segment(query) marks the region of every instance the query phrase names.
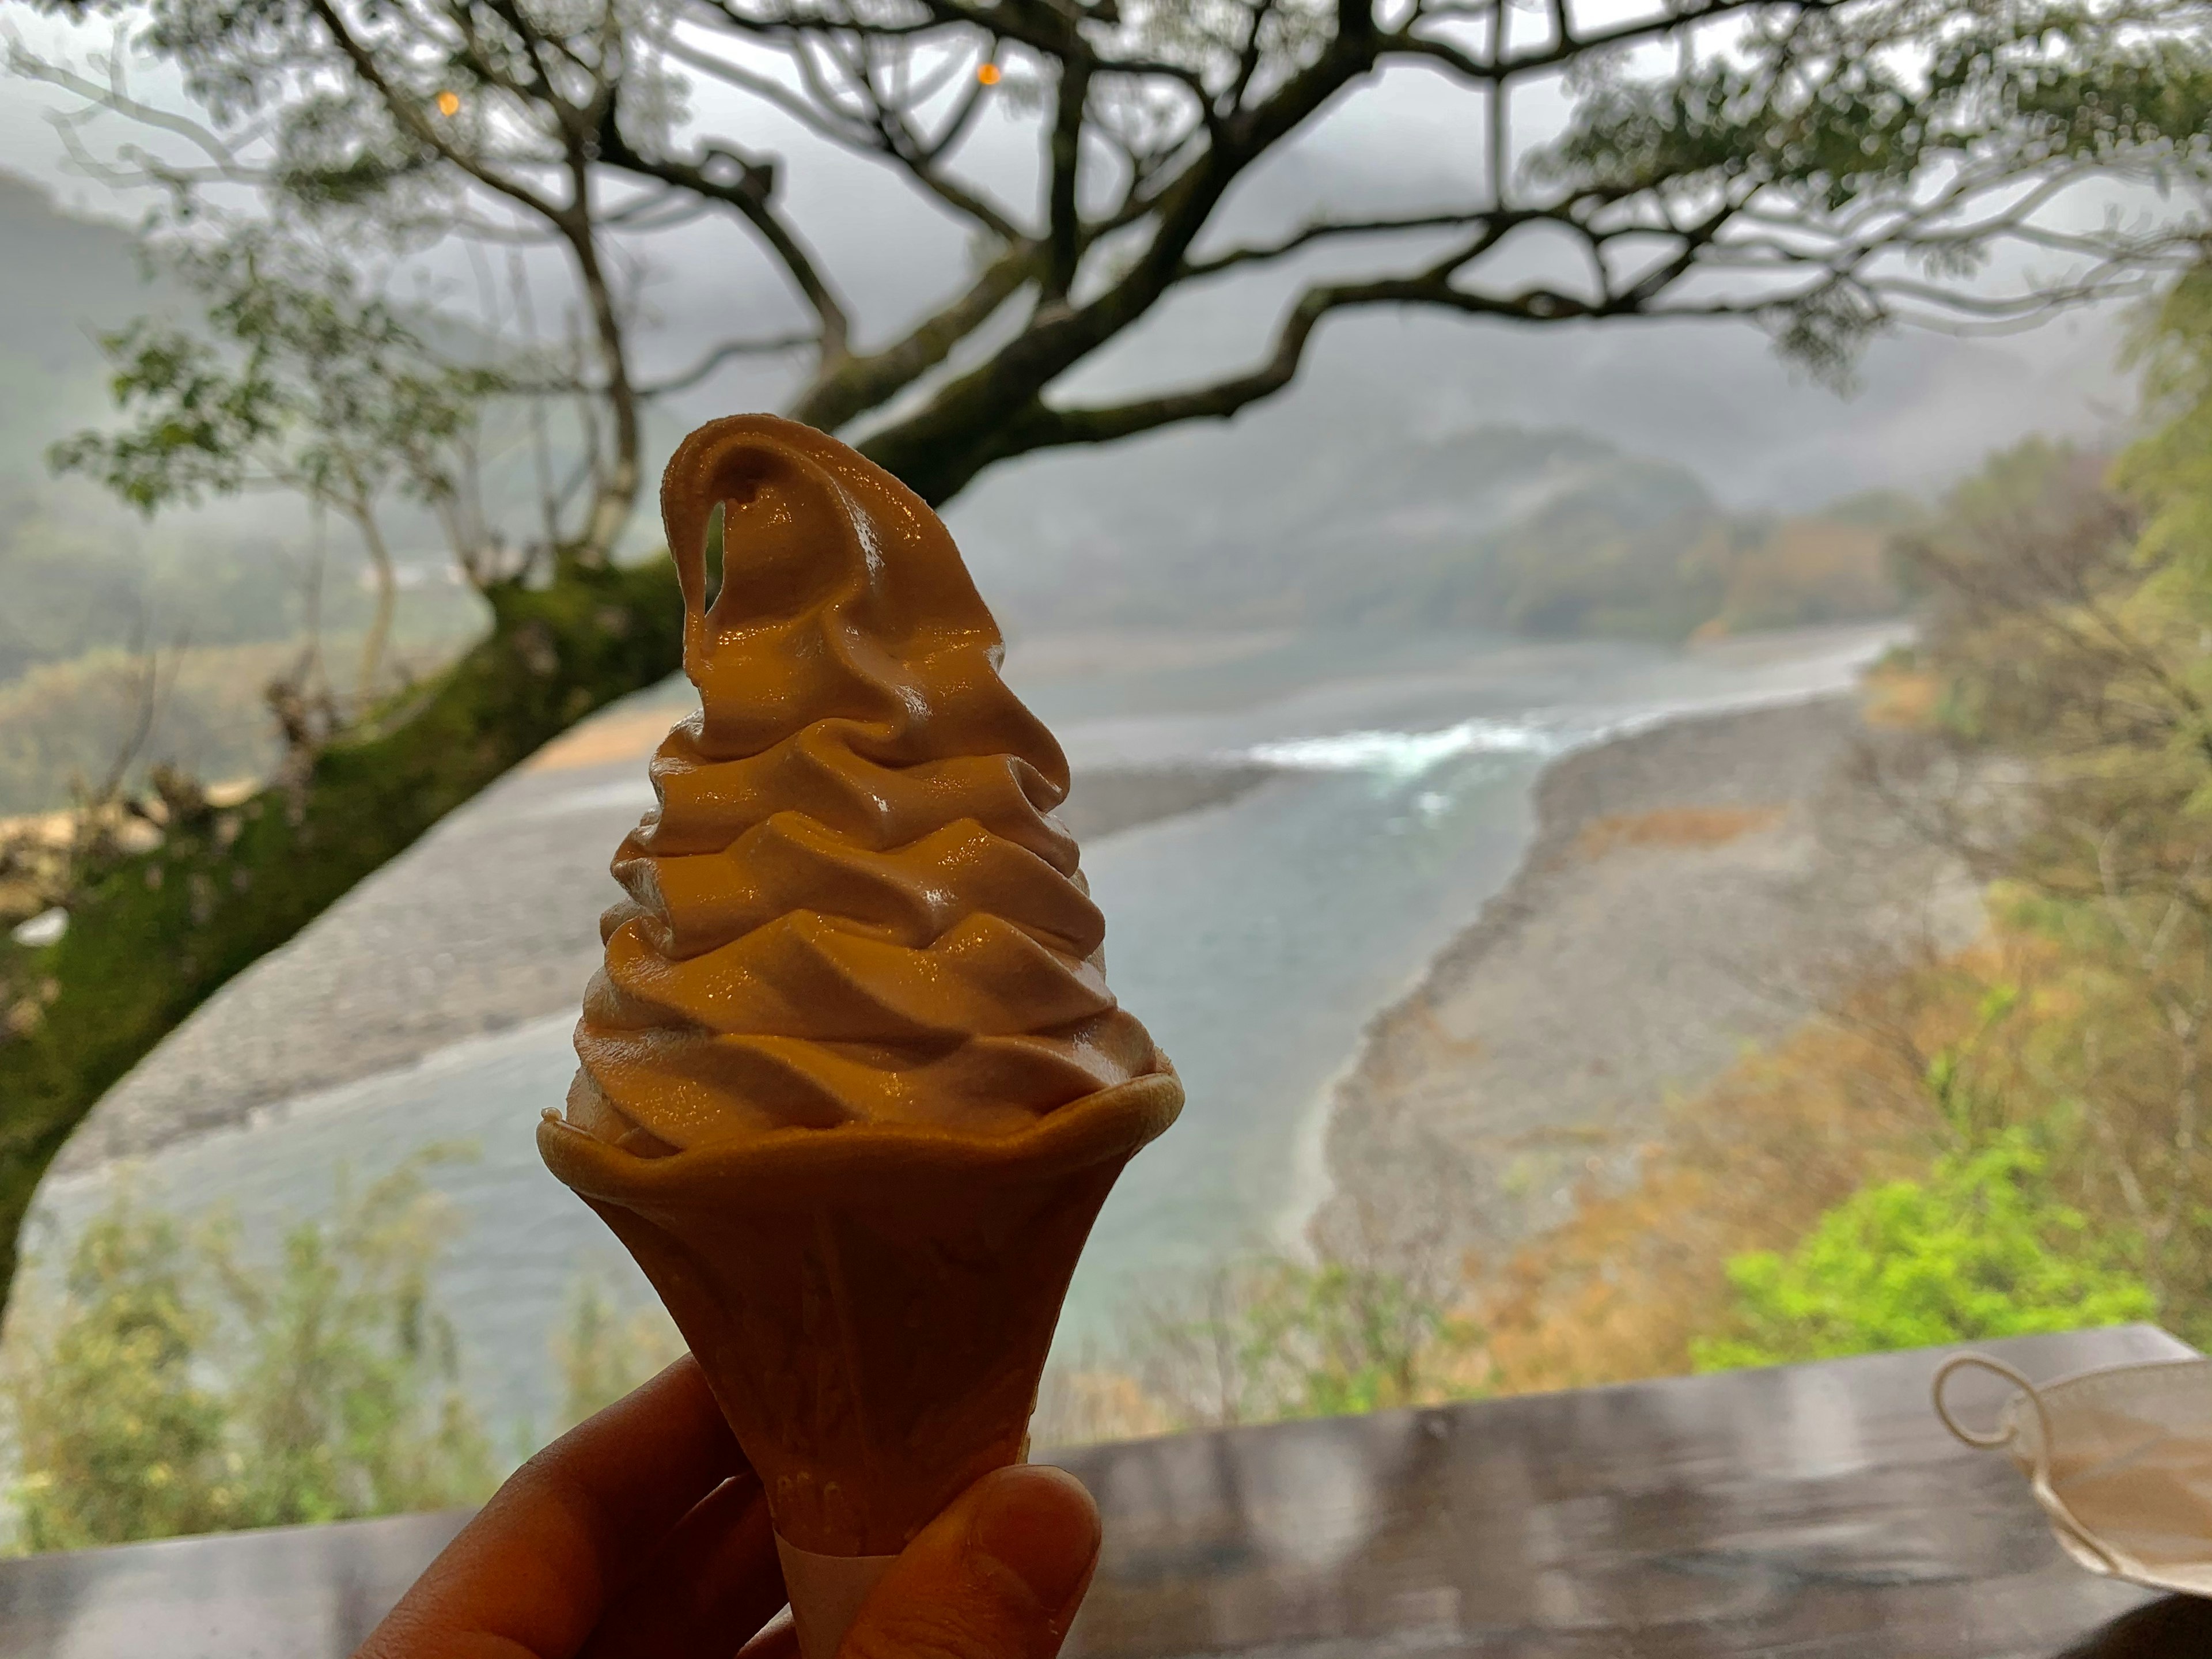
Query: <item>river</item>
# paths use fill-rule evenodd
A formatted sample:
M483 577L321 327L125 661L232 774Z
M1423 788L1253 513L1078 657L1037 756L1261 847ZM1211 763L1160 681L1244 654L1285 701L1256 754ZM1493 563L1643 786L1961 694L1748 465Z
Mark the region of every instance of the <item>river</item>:
M1547 762L1570 748L1686 712L1805 696L1840 688L1897 630L1862 628L1773 635L1692 651L1612 642L1537 645L1468 636L1309 635L1262 640L1176 665L1048 673L1016 658L1009 677L1061 736L1079 771L1115 765L1264 761L1279 773L1231 803L1109 836L1085 849L1085 867L1109 921L1109 977L1182 1070L1189 1103L1176 1129L1135 1160L1109 1202L1077 1276L1061 1329L1063 1352L1110 1345L1116 1323L1142 1297L1170 1294L1188 1272L1243 1249L1292 1245L1325 1181L1319 1150L1329 1091L1372 1012L1395 999L1509 878L1532 833L1531 786ZM356 1184L431 1142L461 1143L470 1154L429 1170L464 1222L436 1287L462 1338L471 1395L504 1443L549 1420L556 1401L549 1341L580 1273L600 1272L627 1297L648 1294L598 1220L542 1170L532 1139L539 1110L560 1102L573 1066L566 1014L450 1047L413 1066L302 1097L253 1124L171 1146L151 1168L94 1170L49 1180L34 1207L31 1242L47 1253L123 1179L135 1194L194 1215L226 1205L264 1247L286 1221L329 1208L341 1170Z

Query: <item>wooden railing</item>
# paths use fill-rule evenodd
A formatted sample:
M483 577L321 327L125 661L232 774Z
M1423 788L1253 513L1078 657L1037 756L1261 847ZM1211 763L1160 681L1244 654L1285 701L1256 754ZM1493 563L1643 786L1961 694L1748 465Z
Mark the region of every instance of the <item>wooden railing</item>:
M2169 1601L2085 1573L2062 1556L2010 1462L1954 1443L1929 1412L1927 1386L1943 1350L1178 1437L1052 1454L1090 1484L1107 1515L1106 1555L1070 1650L1093 1659L1231 1653L1308 1659L1386 1654L1516 1659L1708 1659L1782 1654L1795 1659L2212 1659L2212 1602ZM198 1538L0 1562L0 1655L27 1659L340 1659L467 1518L450 1514ZM2033 1379L2189 1351L2164 1332L2141 1325L1984 1344ZM1956 1392L1963 1415L1996 1409L1998 1389L1967 1376Z

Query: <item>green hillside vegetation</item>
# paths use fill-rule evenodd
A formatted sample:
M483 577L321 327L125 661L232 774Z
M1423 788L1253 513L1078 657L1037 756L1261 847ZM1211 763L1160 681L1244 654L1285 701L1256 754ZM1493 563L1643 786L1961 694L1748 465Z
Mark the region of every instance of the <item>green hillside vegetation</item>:
M1243 472L1193 471L1172 453L1130 452L1129 486L1113 503L1056 502L1048 524L1005 527L986 518L973 548L987 591L1017 629L1115 623L1466 628L1544 636L1622 635L1656 638L1889 615L1899 603L1881 548L1910 504L1869 518L1777 521L1726 513L1686 469L1628 456L1585 434L1499 427L1427 440L1343 431L1325 420L1293 426L1290 441ZM131 780L164 759L210 778L250 774L268 764L275 736L259 694L283 648L298 649L313 610L337 678L370 615L358 553L344 527L330 525L318 584L307 519L292 501L256 497L148 524L82 480L50 477L47 451L64 434L110 422L106 363L97 340L142 313L182 320L191 307L172 288L144 280L130 230L60 213L32 185L0 175L0 578L10 601L0 616L0 817L65 805L76 778L104 775L131 733L135 708L109 692L128 654L159 647L179 665ZM398 608L396 648L419 664L457 650L485 625L480 605L421 556ZM1019 566L994 561L994 548L1019 545Z
M1870 677L1869 717L1896 729L1867 757L1868 778L1984 880L1984 933L1967 949L1868 965L1829 1011L1684 1103L1627 1189L1588 1195L1571 1224L1522 1254L1482 1308L1495 1386L1514 1391L1610 1382L1711 1365L1774 1362L2147 1318L2200 1346L2212 1340L2212 1169L2201 1128L2212 1030L2212 266L2184 281L2143 331L2148 429L2118 459L2036 441L1996 456L1898 547L1897 579L1918 599L1919 639Z
M266 689L296 665L301 650L296 641L264 641L239 645L166 647L144 653L105 646L65 659L43 663L0 686L0 816L37 814L64 806L120 765L123 781L135 784L162 763L205 782L228 785L264 777L279 756L278 732L267 706ZM451 656L465 635L440 636L427 626L409 630L393 667L406 678L420 678ZM351 661L359 639L351 632L326 634L322 642L334 668Z
M311 616L340 687L371 607L356 553L342 531L328 531L319 562L314 530L294 504L263 498L148 523L88 482L51 477L46 451L64 433L110 420L107 368L96 337L143 313L183 315L177 295L143 279L130 230L60 213L34 186L0 175L0 817L64 807L79 780L101 778L131 744L143 705L135 688L152 669L161 691L125 781L135 784L159 761L216 781L261 775L275 756L276 730L264 706L263 688L303 647ZM475 597L418 562L415 582L402 593L395 632L400 659L421 667L447 656L483 629L484 612Z
M1708 626L1729 632L1866 619L1896 614L1902 605L1893 552L1893 540L1921 516L1916 506L1895 505L1891 517L1871 523L1831 516L1778 520L1744 548L1731 565L1717 611Z
M270 1261L244 1249L234 1218L190 1228L125 1192L78 1232L59 1262L33 1262L0 1373L0 1419L5 1419L12 1553L36 1553L225 1529L315 1522L481 1502L495 1485L498 1462L461 1392L459 1339L431 1295L432 1273L459 1219L423 1180L424 1166L451 1154L432 1148L358 1189L343 1179L325 1214L290 1226Z
M1012 627L1039 630L1102 625L1448 627L1550 637L1603 635L1679 641L1692 635L1896 615L1903 602L1885 555L1888 536L1913 522L1919 509L1902 496L1863 497L1810 519L1735 513L1723 507L1687 468L1626 454L1586 433L1493 426L1431 438L1291 422L1263 465L1200 467L1191 457L1134 452L1123 486L1110 500L1076 495L1045 505L1012 489L991 495L960 519L980 580Z
M2155 1319L2160 1309L2140 1270L2140 1243L2127 1232L2093 1229L2087 1217L2056 1196L2046 1152L2027 1128L2015 1125L1980 1145L1940 1157L1927 1179L1873 1182L1826 1213L1790 1254L1754 1250L1731 1259L1727 1272L1738 1301L1729 1335L1692 1341L1692 1352L1701 1370L1783 1364Z
M106 534L87 532L60 507L58 489L40 498L17 496L13 514L0 507L0 582L9 601L0 611L0 817L53 810L69 804L79 781L100 779L127 756L124 781L136 785L152 764L163 761L210 781L260 775L274 756L276 732L262 695L269 682L301 656L311 603L323 619L317 634L333 678L343 689L369 605L351 569L336 562L314 593L300 556L272 537L244 534L182 544L127 522ZM449 656L481 629L481 607L471 593L442 580L422 583L401 593L395 635L398 665L419 673ZM139 689L150 679L155 694L149 703Z
M173 297L143 280L131 234L125 227L77 218L57 210L38 187L0 172L0 244L8 252L0 264L0 493L44 481L43 450L64 430L102 417L107 403L94 331L118 325L135 314L173 305Z
M1486 543L1434 599L1453 615L1487 617L1510 632L1557 637L1596 635L1669 639L1885 617L1899 612L1902 599L1890 569L1888 542L1905 520L1863 525L1826 518L1772 518L1726 514L1652 465L1631 463Z
M31 814L65 803L77 793L95 793L116 765L133 778L143 772L137 750L203 779L223 781L261 776L276 758L275 731L263 708L263 687L289 665L296 652L283 644L184 648L147 658L108 647L38 666L0 687L0 813ZM143 720L146 723L143 744L132 745Z

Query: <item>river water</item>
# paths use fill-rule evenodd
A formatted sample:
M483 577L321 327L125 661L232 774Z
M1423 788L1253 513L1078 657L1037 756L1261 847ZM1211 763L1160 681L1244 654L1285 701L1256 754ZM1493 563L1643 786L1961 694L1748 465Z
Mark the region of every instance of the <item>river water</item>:
M1856 628L1768 636L1692 652L1609 642L1538 646L1468 637L1303 636L1261 640L1194 663L1047 675L1015 659L1009 676L1062 738L1077 767L1262 760L1279 774L1227 805L1133 829L1086 847L1085 866L1108 919L1110 982L1179 1065L1189 1102L1177 1127L1135 1160L1109 1200L1078 1274L1061 1330L1063 1352L1109 1346L1117 1322L1145 1297L1169 1295L1188 1271L1249 1248L1290 1245L1322 1194L1321 1135L1332 1081L1352 1060L1365 1021L1405 989L1511 875L1532 830L1531 786L1547 761L1572 747L1686 712L1793 699L1842 687L1895 630ZM358 1183L429 1142L462 1142L470 1154L429 1171L465 1223L436 1288L463 1340L471 1395L503 1438L548 1422L555 1404L549 1341L580 1275L597 1272L627 1297L649 1294L600 1224L541 1168L532 1137L540 1109L562 1099L573 1065L568 1014L448 1048L416 1065L298 1099L259 1123L167 1148L155 1169L96 1171L47 1182L33 1214L32 1243L50 1255L65 1232L126 1179L134 1194L191 1214L228 1206L253 1241L329 1206L341 1171Z

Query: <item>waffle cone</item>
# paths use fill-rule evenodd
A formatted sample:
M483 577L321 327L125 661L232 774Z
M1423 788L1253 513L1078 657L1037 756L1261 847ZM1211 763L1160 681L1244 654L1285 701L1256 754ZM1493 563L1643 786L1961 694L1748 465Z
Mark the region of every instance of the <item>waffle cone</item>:
M1177 1115L1182 1091L1171 1072L1134 1079L1055 1109L1021 1135L986 1141L929 1129L872 1125L777 1131L742 1145L701 1147L657 1158L635 1157L549 1114L538 1132L546 1164L607 1221L654 1285L699 1361L743 1449L763 1481L778 1534L799 1549L830 1557L894 1554L962 1491L992 1468L1017 1462L1067 1283L1098 1210L1127 1160Z

